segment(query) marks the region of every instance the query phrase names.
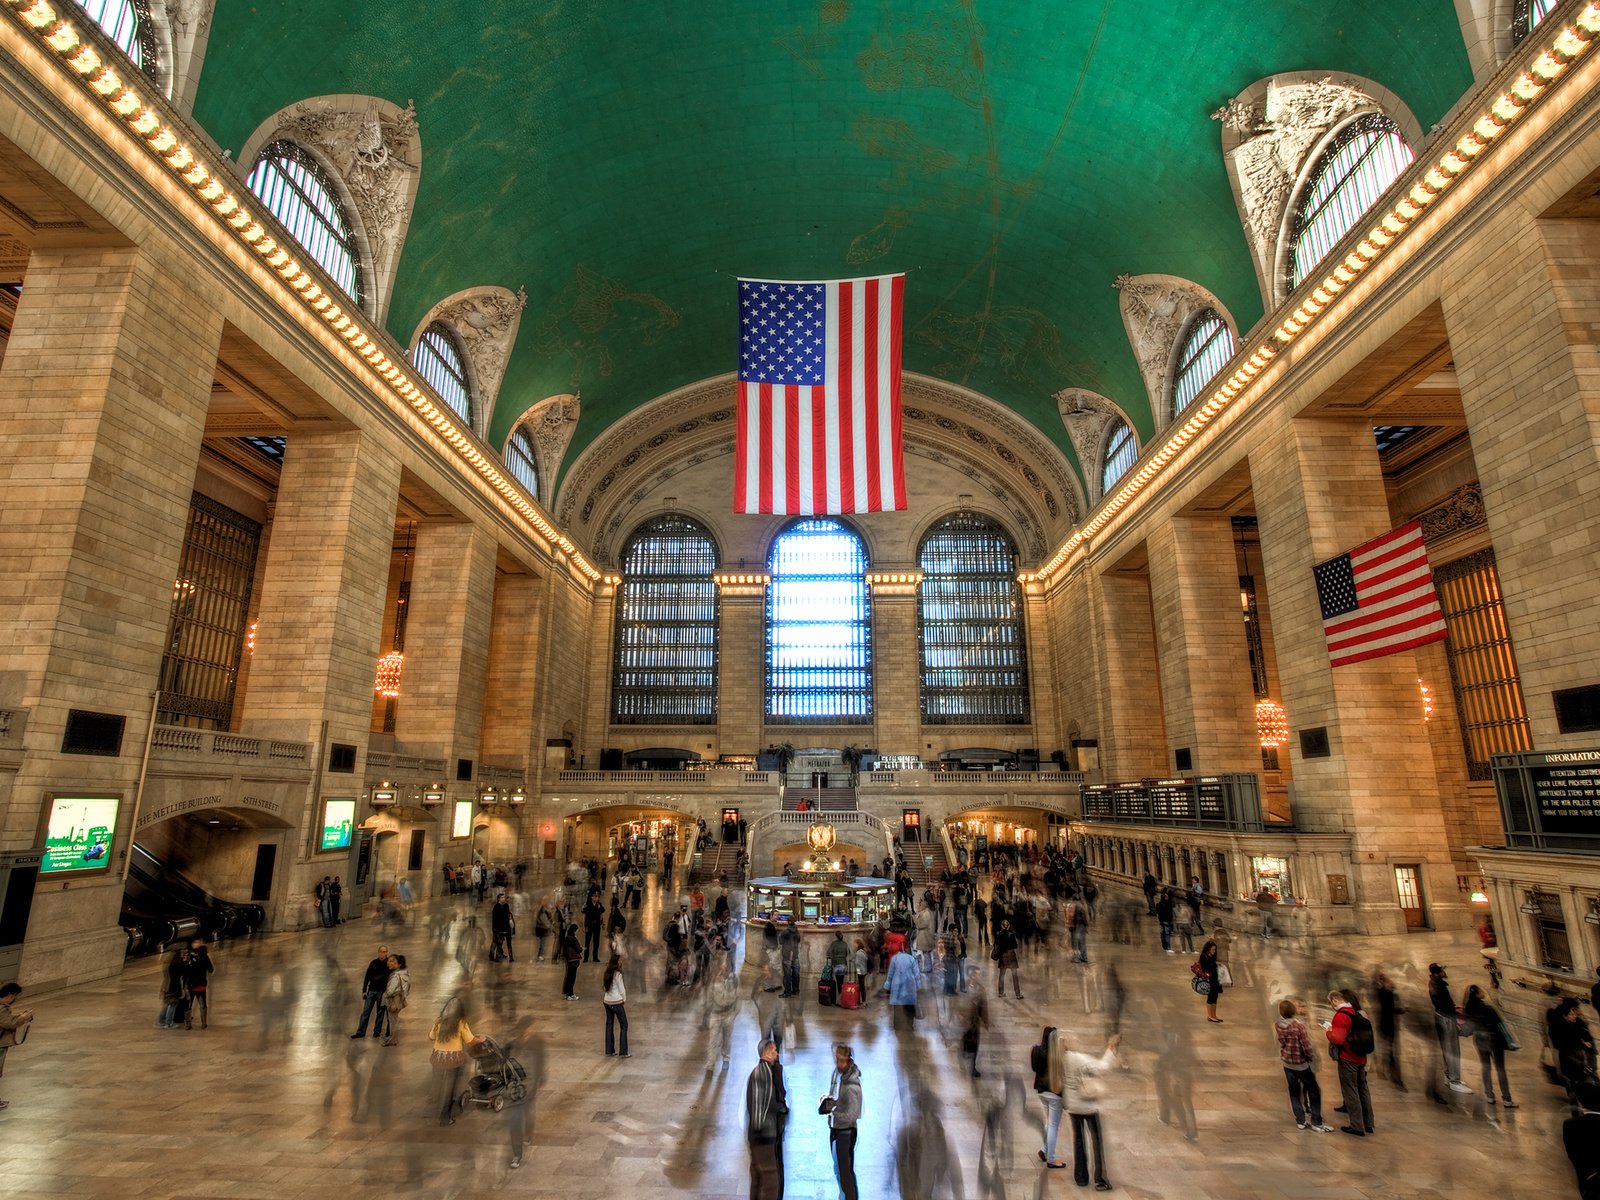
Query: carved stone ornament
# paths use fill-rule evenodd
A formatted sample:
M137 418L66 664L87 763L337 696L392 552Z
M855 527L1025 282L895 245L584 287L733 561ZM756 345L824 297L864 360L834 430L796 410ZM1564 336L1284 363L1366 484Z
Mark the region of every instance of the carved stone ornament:
M1196 314L1208 308L1214 309L1226 319L1225 311L1211 293L1199 285L1176 276L1157 274L1131 276L1124 274L1115 280L1123 322L1141 372L1158 431L1171 420L1170 373L1176 344Z
M484 436L492 421L492 416L511 351L515 343L527 297L525 290L520 288L514 293L504 287L484 286L466 290L445 299L426 315L418 328L418 335L433 321L444 322L455 332L468 362L472 383L476 432Z
M531 407L519 423L533 437L537 454L539 478L546 481L555 481L581 415L581 394L552 396Z
M1069 388L1055 394L1059 413L1077 455L1090 505L1096 504L1101 497L1101 473L1098 469L1111 431L1119 420L1126 420L1121 410L1108 398L1085 389Z
M277 133L313 147L322 153L344 181L367 240L371 270L369 301L380 320L385 309L416 192L420 139L414 104L409 100L404 110L370 97L321 97L296 104L280 116Z
M1234 98L1211 115L1224 125L1227 153L1250 246L1261 279L1273 281L1276 302L1278 245L1293 192L1310 152L1334 126L1359 113L1380 109L1377 100L1353 84L1326 78L1306 82L1268 81L1265 102L1258 106Z
M159 7L165 19L169 55L167 84L170 97L182 111L191 112L216 0L161 0Z
M1486 515L1480 483L1475 481L1459 487L1444 500L1421 514L1420 519L1424 538L1427 543L1437 543L1478 529L1486 525Z

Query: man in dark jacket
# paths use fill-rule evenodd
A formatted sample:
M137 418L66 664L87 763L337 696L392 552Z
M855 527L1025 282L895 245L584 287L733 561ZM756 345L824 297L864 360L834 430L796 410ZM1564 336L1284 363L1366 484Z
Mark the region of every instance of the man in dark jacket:
M366 1038L369 1019L376 1013L376 1031L381 1031L384 1023L382 999L387 987L389 972L388 960L390 952L386 945L380 945L376 956L367 966L362 985L363 1003L357 1031L350 1036L352 1040Z
M598 891L592 889L582 911L584 922L584 945L583 962L599 961L601 932L605 916L605 910L600 900Z
M196 937L191 942L189 955L184 965L184 980L189 996L189 1003L184 1015L184 1028L192 1030L194 1017L197 1009L200 1016L200 1026L202 1030L208 1028L208 986L209 976L215 969L215 964L210 958L204 938Z
M491 909L491 930L493 937L490 956L491 960L514 961L512 942L515 926L513 913L506 894L502 891L497 897Z
M1587 1081L1576 1089L1576 1101L1579 1111L1564 1122L1563 1139L1567 1154L1576 1172L1580 1200L1600 1200L1600 1085Z
M746 1132L750 1155L751 1183L750 1200L781 1200L783 1192L782 1142L788 1109L783 1074L776 1043L770 1039L762 1042L759 1052L760 1059L748 1078L746 1092Z
M1147 915L1156 915L1156 908L1155 899L1159 886L1153 874L1146 872L1143 881L1143 890L1147 900Z

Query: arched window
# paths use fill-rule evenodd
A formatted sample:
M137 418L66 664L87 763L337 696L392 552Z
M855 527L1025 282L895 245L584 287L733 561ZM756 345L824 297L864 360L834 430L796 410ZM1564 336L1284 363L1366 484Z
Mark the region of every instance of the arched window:
M100 27L141 71L154 77L158 67L159 52L147 0L78 0L86 15Z
M1118 420L1107 441L1102 472L1102 495L1109 495L1116 483L1138 459L1138 448L1133 432L1126 421Z
M454 333L443 322L434 321L427 326L411 353L412 362L416 369L449 405L454 412L470 425L472 421L472 403L465 364Z
M1028 721L1029 703L1025 645L1015 547L1000 526L986 516L964 513L947 516L932 527L919 547L919 567L924 575L919 590L919 630L922 720L929 724L1016 724Z
M837 724L868 723L872 714L869 599L866 580L867 558L862 540L839 520L821 517L804 519L789 526L773 543L769 563L771 583L768 589L766 715L774 723L807 722Z
M717 661L718 643L716 587L712 577L716 566L716 548L708 531L695 520L675 514L656 517L633 533L622 555L623 580L617 596L612 711L614 724L714 724L717 718Z
M1297 287L1340 239L1351 230L1384 192L1413 161L1413 152L1393 121L1379 113L1366 113L1352 120L1339 131L1314 168L1302 195L1291 232L1290 287Z
M1560 0L1516 0L1512 24L1514 41L1519 43L1551 13L1559 4Z
M1233 355L1235 348L1234 336L1226 323L1213 309L1205 309L1194 317L1182 344L1173 378L1174 413L1181 413L1206 387Z
M280 140L269 143L262 151L248 179L248 185L305 250L352 299L358 302L362 299L362 285L355 240L350 223L327 172L310 153L294 142Z
M503 461L515 480L521 484L530 498L538 499L539 485L535 442L525 425L515 430L507 441L502 455Z

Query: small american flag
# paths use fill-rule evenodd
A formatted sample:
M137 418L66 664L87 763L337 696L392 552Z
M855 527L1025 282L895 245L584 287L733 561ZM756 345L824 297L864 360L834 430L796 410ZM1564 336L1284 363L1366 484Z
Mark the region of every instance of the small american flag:
M1414 521L1316 566L1314 571L1331 663L1335 667L1388 655L1446 638L1448 632L1433 583L1420 522Z
M901 440L900 377L903 274L849 280L802 282L739 279L740 340L734 510L747 513L824 514L901 510L907 507Z

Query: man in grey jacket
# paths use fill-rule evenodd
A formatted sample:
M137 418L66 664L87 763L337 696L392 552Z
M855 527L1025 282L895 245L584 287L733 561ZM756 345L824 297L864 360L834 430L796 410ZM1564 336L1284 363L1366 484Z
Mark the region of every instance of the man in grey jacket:
M854 1155L857 1138L857 1128L862 1106L861 1079L859 1069L853 1060L852 1048L848 1044L840 1043L834 1046L835 1068L832 1074L829 1093L819 1104L819 1110L827 1116L830 1128L830 1140L839 1186L844 1200L859 1200L854 1170Z

